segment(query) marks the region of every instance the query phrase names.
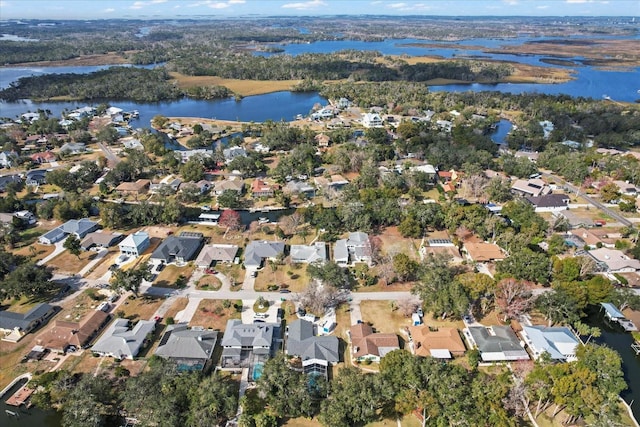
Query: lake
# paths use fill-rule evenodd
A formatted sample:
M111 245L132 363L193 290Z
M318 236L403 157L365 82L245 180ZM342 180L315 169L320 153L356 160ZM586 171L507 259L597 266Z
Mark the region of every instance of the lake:
M61 426L61 414L54 411L44 411L38 408L34 407L27 409L23 406L19 408L5 404L5 400L18 390L25 382L20 382L10 389L0 400L0 425L4 427L57 427ZM8 415L7 410L16 414L16 416Z

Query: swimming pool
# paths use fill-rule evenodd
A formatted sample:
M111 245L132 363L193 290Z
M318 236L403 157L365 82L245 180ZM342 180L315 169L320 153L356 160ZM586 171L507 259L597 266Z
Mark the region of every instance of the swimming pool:
M257 381L262 375L264 364L261 362L256 362L254 365L253 369L252 376L253 381Z

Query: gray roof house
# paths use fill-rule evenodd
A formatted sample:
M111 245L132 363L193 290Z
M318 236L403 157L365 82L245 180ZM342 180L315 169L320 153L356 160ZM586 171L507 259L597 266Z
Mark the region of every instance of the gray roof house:
M46 183L46 176L49 171L40 169L38 170L32 170L28 171L25 177L25 184L31 186L35 186L40 185Z
M247 153L245 149L241 147L237 146L231 146L233 147L228 147L224 149L223 150L223 155L227 164L237 157L247 157Z
M85 151L87 146L83 143L74 143L70 142L63 145L62 145L59 151L61 153L77 154Z
M194 259L202 247L203 241L203 233L182 232L179 236L169 236L160 244L152 254L150 259L152 263L163 263L167 264L175 262L177 265L184 264Z
M568 209L568 204L570 200L570 196L563 194L557 194L548 194L537 197L533 196L529 196L525 197L528 202L534 206L535 212L552 212L564 210Z
M493 326L489 327L479 326L473 326L468 328L468 333L464 334L471 348L478 348L483 361L502 361L529 360L529 356L513 330L508 326Z
M535 360L537 360L545 351L553 360L566 361L573 361L577 360L576 351L580 342L568 327L561 327L531 326L523 326L523 330L520 333L523 339L530 349Z
M13 163L17 161L18 157L17 153L13 152L6 151L2 151L1 153L0 151L0 166L8 168L12 167Z
M61 240L69 234L73 234L80 239L82 239L89 233L97 229L99 224L86 218L83 218L79 220L71 219L60 226L46 233L39 238L40 243L45 244L52 244Z
M325 242L316 242L311 245L291 245L290 250L291 262L296 263L323 263L327 261L327 247Z
M87 250L93 247L102 248L107 248L114 245L124 237L124 235L120 233L114 233L103 231L98 231L87 234L81 242L82 249Z
M237 319L228 320L221 344L223 348L221 359L221 367L226 368L254 367L256 362L263 362L270 358L276 349L274 344L275 340L280 339L280 325L275 323L265 323L243 324L241 320Z
M267 241L250 241L245 250L245 261L244 263L245 267L258 268L260 267L265 259L276 259L280 254L284 253L285 245L283 242Z
M38 304L25 313L17 313L4 310L0 311L0 332L2 341L17 342L25 335L46 322L56 313L57 307L47 304Z
M343 267L353 263L363 262L372 265L372 249L368 234L363 232L351 232L347 239L341 239L336 242L334 248L334 261Z
M129 329L129 320L122 318L114 321L91 348L91 351L97 354L105 356L113 357L117 359L133 359L145 343L147 336L155 330L156 323L154 321L142 320L137 322L133 329Z
M291 323L288 328L286 346L286 353L287 355L300 357L304 373L310 374L323 374L326 378L328 366L339 362L339 341L337 337L333 336L315 336L314 331L314 324L306 320L298 319Z
M203 247L195 262L198 267L205 268L210 267L213 262L225 262L229 263L233 261L239 249L238 245L224 244L210 244Z
M6 188L6 186L12 183L16 183L17 184L22 182L22 178L18 175L16 174L12 174L14 175L10 175L0 176L0 191L4 191Z
M169 325L161 339L155 354L161 357L175 361L177 363L179 371L202 371L207 363L211 358L217 341L218 332L209 329L197 328L190 328L184 323Z
M150 241L149 234L143 231L138 231L126 237L119 245L120 252L124 255L133 256L137 257L141 255L150 245Z

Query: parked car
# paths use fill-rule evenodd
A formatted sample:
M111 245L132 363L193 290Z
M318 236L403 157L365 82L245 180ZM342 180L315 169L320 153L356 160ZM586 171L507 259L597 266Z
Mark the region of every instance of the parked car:
M288 289L280 289L279 292L282 293L290 293L292 292Z
M160 272L165 268L165 264L162 263L157 265L155 270L156 272Z
M104 301L105 302L100 303L98 307L97 306L97 310L104 311L104 312L108 312L110 308L110 304L108 302Z

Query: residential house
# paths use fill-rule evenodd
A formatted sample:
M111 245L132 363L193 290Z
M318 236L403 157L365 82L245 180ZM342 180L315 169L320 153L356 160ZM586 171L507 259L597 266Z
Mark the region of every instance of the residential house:
M568 231L568 233L572 238L571 240L575 242L578 247L582 248L586 246L587 248L594 249L598 247L615 248L615 239L610 239L606 234L602 236L596 233L594 229L580 228Z
M14 175L10 175L0 176L0 191L5 191L7 186L10 184L15 183L13 184L18 184L22 182L22 178L19 175L15 174Z
M553 131L554 129L554 125L551 121L545 120L544 121L540 121L539 123L542 128L543 132L543 137L544 139L548 139Z
M17 342L24 336L38 327L44 324L56 313L57 307L47 304L40 303L36 305L28 311L24 313L18 313L5 310L0 310L0 332L2 341Z
M50 231L39 237L39 242L43 244L52 244L63 239L67 236L71 234L75 235L77 238L82 239L89 233L97 229L99 224L86 218L82 219L78 220L73 219Z
M316 242L310 245L291 245L290 250L291 263L304 263L308 264L315 263L324 263L328 260L327 253L327 246L325 242Z
M363 323L359 323L350 327L349 333L351 344L351 353L353 361L360 361L369 360L378 362L388 353L399 348L399 340L397 334L383 333L374 333L372 328L369 324Z
M614 184L618 187L621 194L636 197L638 194L638 190L636 186L631 183L627 182L629 181L614 180L613 183Z
M523 330L519 333L531 351L533 357L536 361L543 353L547 353L552 360L563 361L576 361L576 350L580 342L568 327L561 327L531 326L523 326Z
M251 189L252 197L256 198L265 197L273 197L277 188L277 185L272 185L267 183L261 179L255 179L252 183Z
M319 148L325 148L329 147L331 140L329 136L324 133L317 134L314 138Z
M283 191L289 194L301 194L308 198L312 198L315 197L316 190L314 186L302 181L289 181L284 187Z
M139 179L134 182L123 182L116 187L115 191L124 196L128 195L132 195L136 197L139 195L147 193L150 187L151 181L147 179Z
M155 264L166 264L175 263L178 265L183 265L194 259L201 249L203 244L203 234L194 232L183 232L176 236L169 236L154 250L149 260Z
M316 120L324 120L333 118L336 115L337 111L331 106L326 106L315 112L310 115L311 119Z
M568 205L570 198L567 194L546 194L538 197L534 196L526 196L525 198L528 202L534 206L535 212L554 212L568 209Z
M245 259L244 264L246 268L251 268L256 269L261 267L263 262L268 259L271 260L275 260L284 253L285 245L283 242L269 241L252 241L245 247Z
M290 324L287 329L287 338L285 351L288 356L299 357L304 374L323 375L326 379L329 367L339 362L339 341L337 337L333 336L316 336L314 332L315 326L313 323L303 319L297 319Z
M122 143L124 148L127 149L144 150L144 147L140 140L135 138L128 138L120 140Z
M193 183L199 190L201 194L205 194L209 192L211 188L211 182L208 181L203 179L195 183Z
M124 255L136 257L140 256L150 245L150 238L148 233L144 231L138 231L134 233L127 236L119 245L120 252Z
M47 163L53 162L57 160L55 154L50 151L44 151L46 152L41 152L33 154L30 157L33 162L38 164Z
M353 104L353 102L346 98L342 97L337 101L336 106L341 109L345 109L350 108Z
M232 146L223 149L223 155L225 159L225 163L229 163L238 157L247 157L247 153L245 149L241 147L237 146Z
M619 250L602 247L602 248L595 249L588 251L588 254L595 260L598 267L603 271L611 273L616 273L635 272L640 270L640 260L634 259L627 256L623 251Z
M590 228L595 226L594 220L585 215L581 215L571 210L561 210L553 213L554 218L562 218L567 221L570 227L574 229L583 228Z
M83 143L72 142L68 142L61 146L59 150L59 153L64 154L79 154L85 151L86 151L86 145Z
M433 328L427 325L409 326L408 329L412 351L415 355L425 357L432 357L442 359L450 359L454 356L461 356L465 353L466 349L464 344L457 329L453 327L445 327Z
M14 152L5 151L1 151L3 152L0 152L0 166L7 168L11 168L14 164L16 164L18 158L18 154Z
M202 371L207 363L211 359L217 340L218 332L214 330L195 327L189 328L186 323L169 325L164 333L156 350L155 355L174 361L177 365L178 371Z
M216 196L222 195L226 191L234 191L240 195L243 193L244 187L244 182L239 179L226 179L224 180L215 182L213 186L213 191Z
M81 242L81 246L83 250L88 250L92 248L106 248L110 247L114 245L124 238L124 235L120 233L114 233L103 231L98 231L87 234Z
M110 315L102 310L93 310L79 322L61 320L56 320L53 326L38 337L38 344L53 352L60 353L78 350L86 347L90 342L108 322Z
M377 113L364 113L362 119L362 123L365 128L379 128L383 126L383 122L381 116Z
M465 242L463 247L470 259L475 262L491 262L505 259L506 257L501 248L496 244L481 242Z
M195 262L198 267L203 268L209 268L214 263L222 262L223 263L232 263L239 249L238 245L224 244L210 244L203 247Z
M276 323L265 323L243 324L241 320L237 319L230 319L227 323L221 343L222 348L221 363L221 368L238 368L249 367L253 368L259 363L264 363L268 358L272 357L277 348L276 341L280 339L280 325Z
M434 181L436 176L437 172L434 166L429 164L421 164L423 165L411 166L409 169L410 173L411 172L425 173L428 176L431 181Z
M25 184L29 186L36 186L41 185L46 183L46 176L48 172L47 170L31 170L26 173L25 180Z
M148 336L154 332L156 325L156 321L140 320L130 330L130 323L128 319L124 318L118 318L113 322L91 348L92 352L98 355L112 357L119 360L126 359L134 359L144 345Z
M325 191L339 191L350 182L340 174L333 174L329 178L321 177L314 177L314 184Z
M496 361L506 361L529 360L529 355L510 326L492 326L488 327L482 326L469 326L464 335L469 343L470 347L478 349L482 360L487 362Z
M0 223L7 224L13 224L15 219L21 220L23 224L28 225L34 225L37 221L35 216L32 212L25 210L18 211L11 213L0 213Z
M447 133L451 133L453 125L454 124L450 121L446 120L436 120L436 126L441 130Z
M372 249L368 234L363 232L353 232L349 234L347 239L341 239L337 241L334 246L334 261L343 267L354 263L359 263L363 262L372 265L373 261L372 256Z
M512 183L511 191L517 194L524 196L530 196L537 197L548 194L551 190L549 186L542 180L537 178L533 179L525 180L519 179Z

